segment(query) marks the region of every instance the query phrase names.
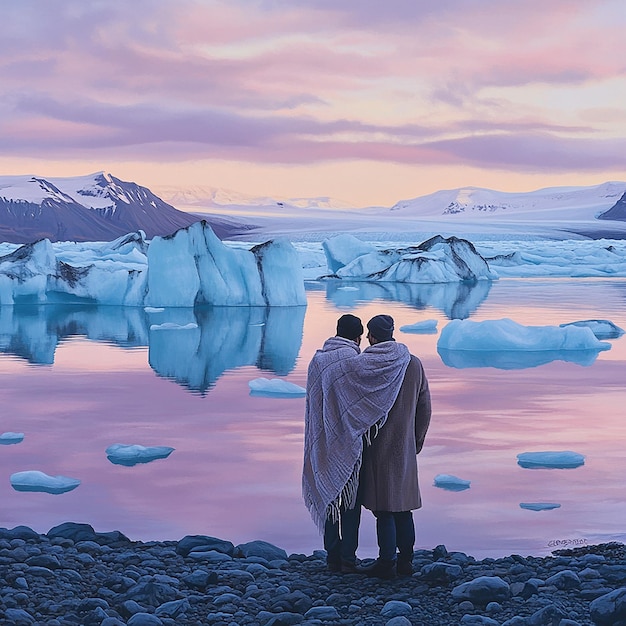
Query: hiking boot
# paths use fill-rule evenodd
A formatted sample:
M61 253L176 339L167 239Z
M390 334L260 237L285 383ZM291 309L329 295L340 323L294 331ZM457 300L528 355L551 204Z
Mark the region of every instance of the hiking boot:
M342 563L339 561L327 561L327 568L329 572L338 573L342 571Z
M369 577L374 577L384 579L393 579L396 575L396 562L393 560L387 561L389 560L376 559L371 565L358 567L357 569L359 573L364 574Z
M346 561L341 562L340 570L342 574L354 574L359 573L359 569L356 562Z
M396 568L397 574L401 576L411 576L413 573L413 569L412 562L408 560L398 559L397 561Z

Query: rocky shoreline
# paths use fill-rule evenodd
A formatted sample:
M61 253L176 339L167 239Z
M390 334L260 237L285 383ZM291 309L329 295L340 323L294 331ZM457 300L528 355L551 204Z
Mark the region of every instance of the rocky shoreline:
M338 574L327 571L324 552L287 555L283 549L260 540L236 546L226 540L200 535L188 536L178 541L148 542L131 541L120 532L98 533L89 525L68 522L41 535L26 526L0 530L0 623L4 626L193 626L207 625L314 626L383 625L387 626L477 624L496 626L626 626L626 545L613 543L556 551L549 557L510 557L478 560L459 552L448 552L444 546L414 552L413 575L384 581L355 574Z

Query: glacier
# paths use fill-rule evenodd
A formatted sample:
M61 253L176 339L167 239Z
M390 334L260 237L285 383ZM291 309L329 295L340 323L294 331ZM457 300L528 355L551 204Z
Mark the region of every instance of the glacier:
M143 232L126 235L108 243L78 244L70 242L55 246L47 239L24 245L0 256L0 304L63 303L161 307L192 307L200 305L231 306L299 306L307 304L302 271L296 251L287 239L272 240L255 246L250 250L230 248L223 244L206 222L197 222L166 237L155 237L148 243Z

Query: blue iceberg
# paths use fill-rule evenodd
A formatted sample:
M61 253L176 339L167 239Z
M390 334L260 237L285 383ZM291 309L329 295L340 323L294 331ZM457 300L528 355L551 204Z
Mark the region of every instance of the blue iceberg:
M273 397L302 397L306 395L306 389L293 383L280 379L274 379L258 378L248 382L251 395Z
M174 448L165 446L158 446L146 447L136 444L113 444L106 449L106 454L108 459L111 463L130 467L139 464L152 462L154 460L167 458L174 450Z
M559 503L536 502L531 502L529 503L520 503L520 508L528 510L537 511L551 510L562 507Z
M525 326L508 319L477 321L467 320L453 320L442 329L437 345L438 352L444 364L456 368L479 367L494 367L500 369L520 369L538 366L556 360L562 360L590 366L595 360L599 352L612 348L610 343L599 341L589 327L570 325L565 327L555 326Z
M16 491L27 492L43 492L56 495L71 491L80 485L81 480L62 476L50 476L38 470L28 470L15 473L10 476L10 481L12 486Z
M435 334L437 331L437 320L433 319L425 320L409 325L405 325L400 327L400 331L406 333L431 334Z
M23 441L24 437L24 433L7 432L0 434L0 445L8 445L17 444Z
M462 491L470 488L471 481L459 478L453 475L439 474L434 477L434 486L440 488L451 491Z
M517 454L518 463L521 467L531 469L549 468L550 469L572 469L584 465L585 456L579 453L568 451L544 451L540 452L528 452Z

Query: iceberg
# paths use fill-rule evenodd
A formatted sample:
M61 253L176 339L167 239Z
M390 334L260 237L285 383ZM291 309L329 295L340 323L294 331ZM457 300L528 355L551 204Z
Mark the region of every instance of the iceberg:
M296 251L288 240L280 238L254 246L251 250L230 248L221 242L206 222L201 220L166 237L156 237L148 244L144 232L132 233L111 242L76 243L65 242L54 245L47 239L23 245L0 257L0 305L29 304L98 304L148 307L149 311L165 307L193 307L199 305L250 306L293 306L306 304L302 269Z
M146 447L136 444L112 444L105 451L109 461L114 464L126 466L132 466L151 462L155 460L167 458L174 450L174 448L165 446L156 446Z
M68 492L79 486L81 481L77 479L61 476L50 476L38 470L28 470L15 473L10 476L10 481L12 486L16 491L29 492L43 492L57 495Z
M443 474L437 474L434 479L434 486L440 488L450 491L462 491L470 488L471 481L463 479L453 475Z
M250 391L250 395L274 397L303 397L306 393L306 389L291 382L280 379L257 378L249 382Z
M354 260L361 256L376 252L375 246L359 239L349 234L342 234L323 241L322 244L329 270L334 273Z
M399 330L405 333L428 334L435 334L437 331L437 320L433 319L416 322L413 324L401 326Z
M438 349L451 350L482 351L557 351L572 350L579 351L590 350L601 351L610 349L612 344L599 341L588 327L572 326L563 327L555 326L523 326L507 318L498 320L475 321L467 320L452 320L442 330L437 344Z
M255 246L250 250L226 247L218 238L206 222L198 222L167 237L155 237L150 244L147 254L147 292L143 305L150 307L192 307L198 305L241 306L281 306L306 305L306 299L302 270L296 251L288 240L282 238Z
M471 242L455 237L445 238L438 235L417 246L379 250L375 249L368 251L368 246L351 235L342 235L323 243L329 266L333 278L364 281L377 281L411 283L444 283L497 278L485 260L477 251Z
M541 452L528 452L517 454L518 463L521 467L529 469L543 469L547 468L560 469L571 469L584 465L585 456L579 453L568 451L545 451Z
M24 437L24 433L7 432L0 434L0 445L8 445L17 444L23 441Z
M536 502L531 502L529 503L520 503L520 508L528 510L537 511L551 510L562 507L559 503Z
M615 339L621 337L625 331L610 320L582 320L568 323L560 324L560 327L576 326L579 327L586 327L590 328L598 340Z

